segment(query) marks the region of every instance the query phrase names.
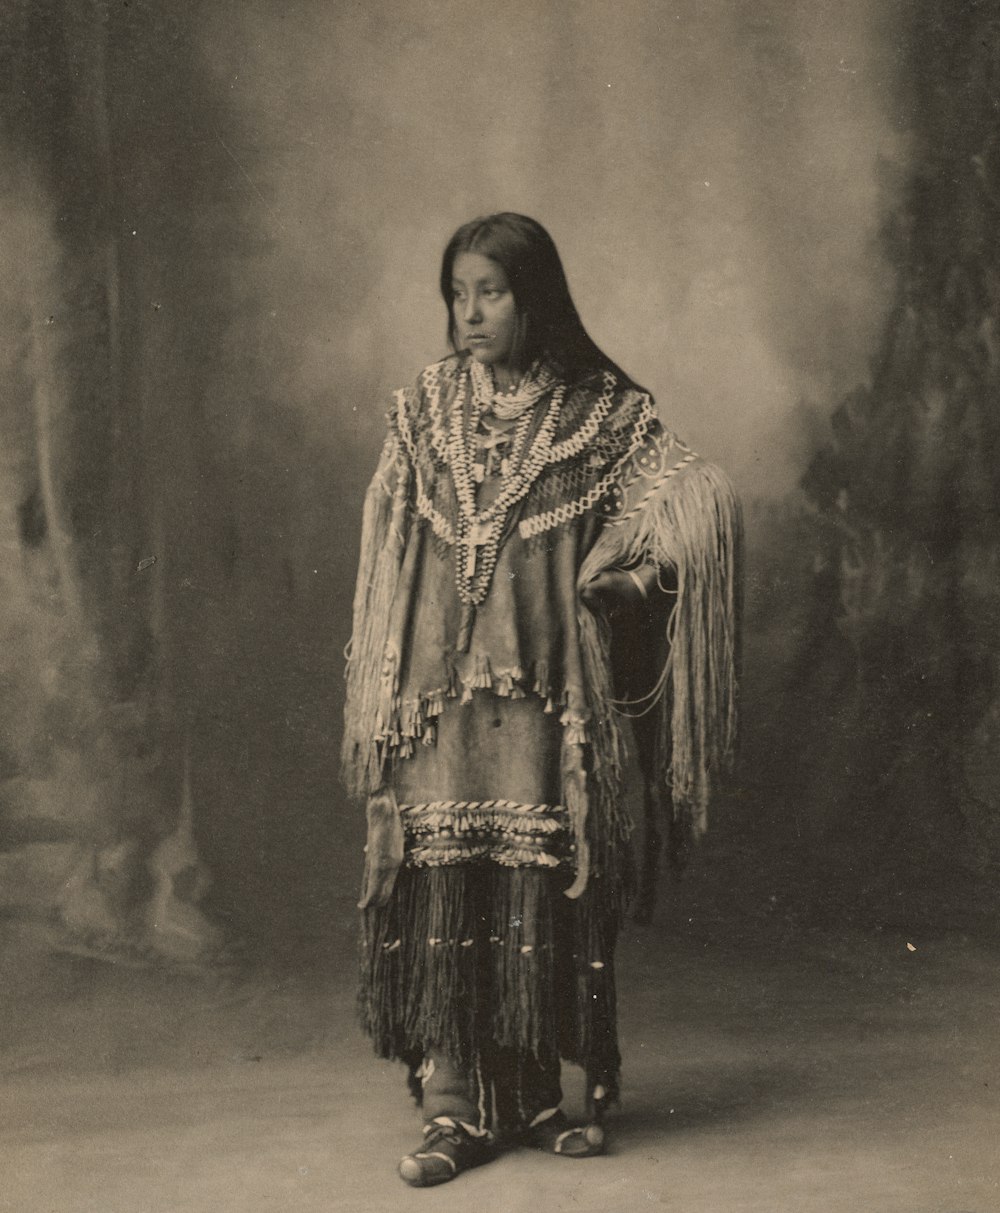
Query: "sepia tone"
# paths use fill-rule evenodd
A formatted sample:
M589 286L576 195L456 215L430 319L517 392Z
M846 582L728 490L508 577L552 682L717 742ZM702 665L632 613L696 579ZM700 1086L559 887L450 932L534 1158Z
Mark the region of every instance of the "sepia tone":
M751 5L550 0L491 8L459 2L8 0L0 13L2 75L0 521L0 959L6 996L0 1206L20 1210L398 1209L432 1199L443 1209L844 1210L983 1213L997 1202L995 1017L1000 773L1000 453L997 416L1000 3L770 0ZM730 473L744 503L747 531L740 763L683 875L662 873L652 922L627 926L620 959L624 1094L608 1157L574 1165L515 1154L431 1197L406 1192L392 1171L417 1126L399 1071L372 1059L355 1023L354 925L365 823L337 781L343 675L363 492L378 455L390 393L445 350L445 315L435 282L442 245L459 222L498 208L534 214L556 237L582 317L598 343L655 394L662 420Z

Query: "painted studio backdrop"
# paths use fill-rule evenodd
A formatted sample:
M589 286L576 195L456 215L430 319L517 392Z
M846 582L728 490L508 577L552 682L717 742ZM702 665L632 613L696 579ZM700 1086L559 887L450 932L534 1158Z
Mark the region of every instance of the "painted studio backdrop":
M968 924L997 882L1000 706L996 638L1000 616L997 418L1000 166L993 101L1000 69L997 5L843 3L767 0L751 5L550 0L491 6L431 0L213 0L9 0L0 16L4 126L0 148L0 538L0 907L53 946L198 961L234 939L260 948L308 945L358 884L362 824L336 783L342 676L362 493L378 452L388 394L445 351L445 314L435 286L440 249L457 224L480 212L514 208L541 219L560 245L580 313L598 343L655 393L664 421L730 472L747 506L748 538L742 765L685 886L754 915Z

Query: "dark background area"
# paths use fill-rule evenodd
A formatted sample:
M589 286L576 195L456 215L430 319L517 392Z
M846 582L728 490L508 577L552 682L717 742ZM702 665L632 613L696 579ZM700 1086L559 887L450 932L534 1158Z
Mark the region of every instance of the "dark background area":
M731 473L748 511L743 757L701 854L658 911L664 930L691 910L716 920L993 929L999 846L997 437L1000 18L996 4L826 5L819 0L765 0L757 5L525 2L494 11L460 3L9 1L0 16L3 132L0 148L0 387L0 908L40 948L207 964L229 943L266 956L314 957L359 878L362 817L337 787L336 749L361 496L379 449L387 394L444 351L444 311L434 288L440 248L458 222L491 209L521 209L546 223L561 248L579 309L597 341L656 394L663 420Z

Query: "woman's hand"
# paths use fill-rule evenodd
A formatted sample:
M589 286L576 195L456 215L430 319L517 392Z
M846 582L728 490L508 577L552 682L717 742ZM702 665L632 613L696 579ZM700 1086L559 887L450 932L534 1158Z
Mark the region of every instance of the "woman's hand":
M627 573L618 569L610 569L599 574L584 586L581 591L581 598L588 608L596 612L605 612L624 602L639 600L641 596L637 587Z
M644 565L630 570L613 568L600 573L582 588L581 597L585 605L593 611L611 611L617 606L644 602L656 594L658 586L658 569L653 565Z

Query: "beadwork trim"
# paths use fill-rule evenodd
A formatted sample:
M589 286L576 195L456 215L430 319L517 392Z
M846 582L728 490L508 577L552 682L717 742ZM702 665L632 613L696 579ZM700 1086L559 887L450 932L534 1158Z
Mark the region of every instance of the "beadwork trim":
M400 805L400 814L406 841L406 862L412 866L442 866L486 858L504 866L556 868L568 859L572 851L567 810L561 805L529 804L503 799L477 801L450 800Z
M476 801L460 800L445 800L399 805L400 814L415 814L425 812L457 812L486 809L514 813L538 816L547 813L558 813L565 812L564 806L541 803L528 803L506 799L489 799Z
M535 537L585 514L606 496L614 483L621 475L625 467L645 441L655 419L655 411L651 398L644 395L640 414L636 421L634 434L628 449L586 494L570 502L563 503L549 511L521 520L518 525L519 534L525 539ZM586 439L581 440L581 436L594 419L593 415L575 435L558 446L564 447L571 442L575 445L563 458L568 458L581 452L588 442L596 435L600 420L595 424ZM612 389L614 384L614 378L606 375L611 381Z
M696 453L691 451L670 468L660 474L650 486L634 507L622 514L609 519L609 525L621 525L637 516L642 511L646 504L658 491L666 481L680 473L683 469L701 457Z
M455 531L450 521L436 509L427 493L421 472L416 445L407 408L407 390L401 389L393 393L396 404L395 416L400 439L409 457L415 476L415 507L419 515L429 523L434 534L449 546L455 545ZM433 387L433 393L428 388L428 406L432 416L440 415L440 387L435 381L427 380ZM439 451L437 440L439 425L431 425L431 444L443 459L447 460L447 451ZM429 367L423 374L424 379L428 376Z
M447 440L447 430L443 423L443 416L441 404L441 377L434 373L438 368L433 365L424 369L420 378L426 400L430 422L430 432L431 444L440 459L446 462L448 457Z
M516 421L508 463L510 470L496 499L485 509L478 511L471 462L480 402L475 396L474 368L460 368L453 378L458 385L446 419L442 398L442 364L432 364L422 372L419 380L427 411L431 450L450 469L458 506L458 522L453 524L434 504L423 480L408 404L412 394L403 389L395 393L397 430L415 472L414 503L417 514L428 522L437 538L455 550L455 580L460 601L468 605L480 605L487 595L499 554L499 541L510 510L524 498L547 467L577 457L587 449L614 408L617 380L611 372L602 372L602 392L582 424L563 441L552 443L568 388L562 382L555 385L551 403L530 447L526 441L533 415L530 410ZM521 538L529 539L584 515L606 497L650 432L657 416L650 396L644 394L628 449L584 495L520 522L518 528ZM551 390L556 380L543 377L544 391Z

